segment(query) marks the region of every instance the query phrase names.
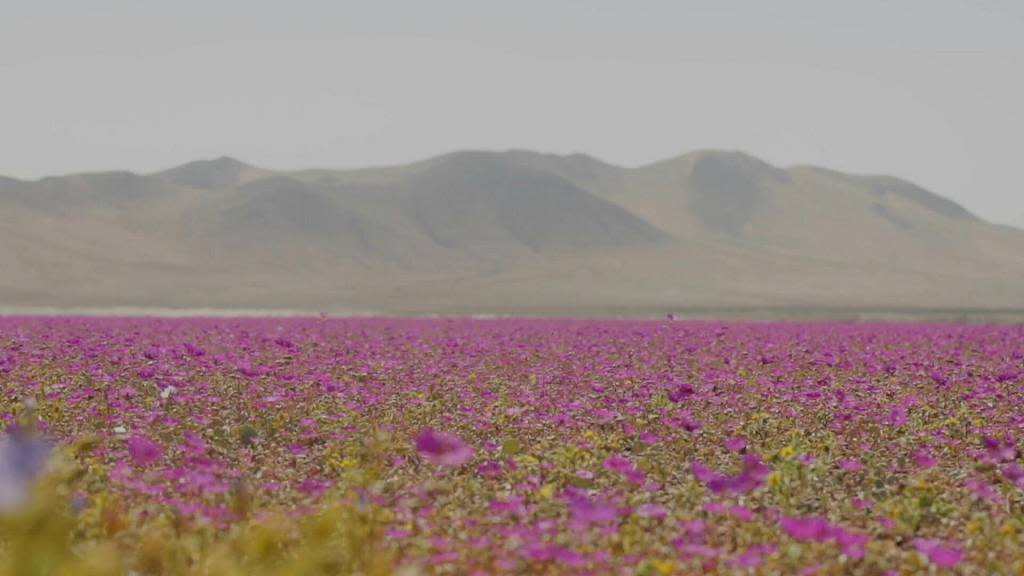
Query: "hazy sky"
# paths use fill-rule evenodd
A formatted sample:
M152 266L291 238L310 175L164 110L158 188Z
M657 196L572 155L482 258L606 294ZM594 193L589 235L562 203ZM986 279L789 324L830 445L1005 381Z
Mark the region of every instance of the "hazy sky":
M1024 216L1024 188L1020 172L1024 122L1024 2L1017 0L838 1L700 1L440 0L397 2L291 1L0 0L0 173L24 178L56 173L117 168L148 172L194 159L228 154L269 168L344 167L404 162L460 148L528 148L558 153L586 152L618 164L637 165L704 147L741 149L779 164L812 163L850 171L889 173L910 178L992 220L1009 221Z

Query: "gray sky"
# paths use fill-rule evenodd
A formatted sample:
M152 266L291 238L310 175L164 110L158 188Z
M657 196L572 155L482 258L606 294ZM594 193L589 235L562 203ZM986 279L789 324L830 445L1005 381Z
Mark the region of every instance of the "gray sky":
M1020 171L1024 118L1024 2L1010 0L839 1L641 1L570 0L290 1L0 0L0 174L26 178L56 173L117 168L148 172L194 159L228 154L270 168L345 167L404 162L460 148L528 148L558 153L586 152L617 164L636 165L706 147L741 149L779 164L810 163L851 171L889 173L912 179L992 220L1010 221L1024 216L1024 191Z

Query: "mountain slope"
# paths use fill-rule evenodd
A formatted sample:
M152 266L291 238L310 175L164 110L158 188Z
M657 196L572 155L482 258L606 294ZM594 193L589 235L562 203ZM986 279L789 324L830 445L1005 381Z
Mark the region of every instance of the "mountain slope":
M224 156L216 159L195 161L160 172L155 175L158 179L177 185L200 189L217 189L235 186L267 174L270 172L249 165L230 157Z
M561 176L534 168L507 155L488 153L457 153L439 159L413 172L402 186L409 215L423 234L442 247L457 251L514 245L522 246L534 253L580 251L658 241L668 236L624 209L587 192Z
M959 205L908 182L891 177L850 175L815 167L780 168L737 151L700 151L635 168L622 168L582 154L562 156L517 150L505 152L456 152L409 165L355 170L270 171L226 157L194 162L151 175L116 172L62 176L29 182L0 177L0 306L107 306L242 307L423 312L515 312L566 313L583 309L614 313L722 306L896 308L1024 308L1024 231L985 223Z

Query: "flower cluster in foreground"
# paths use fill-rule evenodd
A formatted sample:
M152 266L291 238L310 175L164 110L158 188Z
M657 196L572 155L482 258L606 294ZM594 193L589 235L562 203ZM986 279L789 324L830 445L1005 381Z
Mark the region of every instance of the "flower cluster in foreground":
M150 319L0 318L0 409L7 431L0 440L0 574L571 574L911 574L915 573L1014 574L1024 571L1024 466L1017 442L1024 434L1024 326L504 320Z

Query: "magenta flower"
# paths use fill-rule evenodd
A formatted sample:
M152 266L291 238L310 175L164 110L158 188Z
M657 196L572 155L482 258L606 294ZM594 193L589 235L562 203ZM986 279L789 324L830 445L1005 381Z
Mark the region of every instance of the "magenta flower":
M694 544L685 542L679 539L673 542L680 555L684 558L692 558L696 557L703 558L717 558L721 553L718 549L702 544Z
M866 534L851 532L839 527L834 527L834 534L836 541L845 555L853 559L859 559L864 557L866 553L866 546L871 538Z
M886 421L891 426L895 428L903 427L908 421L908 409L904 406L897 406L891 410Z
M651 446L657 444L660 440L659 436L651 432L644 432L639 436L640 441L646 445Z
M187 431L184 433L185 443L185 452L189 455L195 457L205 456L208 450L208 445L202 437L192 432Z
M983 445L986 451L986 454L989 460L995 462L1009 462L1015 460L1018 454L1015 442L1012 438L1004 439L998 439L991 436L985 436L983 439Z
M1002 503L1002 495L994 486L978 478L969 478L964 481L964 486L976 496L980 499L995 503Z
M832 526L825 518L819 517L809 517L805 518L791 517L783 517L780 521L780 526L787 535L797 540L807 541L824 542L832 538L833 534Z
M640 505L636 510L637 515L643 518L649 518L658 520L662 520L667 517L668 512L662 505L651 503Z
M725 440L725 445L726 449L732 452L741 452L746 449L747 445L747 440L742 437L732 437Z
M674 403L680 403L684 401L695 394L695 389L690 385L686 383L681 383L668 393L668 399Z
M938 567L945 568L952 568L957 566L963 559L965 554L962 548L959 544L945 542L940 540L932 539L924 539L918 538L913 541L915 548L927 557L931 563Z
M759 567L763 562L765 556L771 555L777 550L777 546L770 544L759 544L751 546L738 556L731 561L732 567L739 569L750 569Z
M526 516L528 512L524 497L518 496L512 496L505 499L500 499L492 501L489 506L490 513L504 515Z
M938 461L927 448L918 448L914 453L913 458L914 466L921 470L926 470L934 467L938 465Z
M163 455L162 448L157 444L151 440L141 435L133 435L128 441L128 453L133 463L137 466L143 467L153 463L161 459Z
M858 472L864 469L864 465L860 462L856 460L850 459L844 459L839 462L838 466L840 470L847 472Z
M620 473L624 473L634 469L634 464L629 459L619 455L612 455L604 461L603 466L606 470L612 471Z
M1024 489L1024 468L1015 463L1005 465L1000 469L1005 478L1019 488Z
M500 462L494 461L488 461L480 464L477 468L477 473L486 478L496 478L502 474L502 466Z
M871 501L866 499L860 498L856 498L852 500L853 507L859 510L864 510L872 508L875 504Z
M317 498L321 497L330 489L333 484L331 481L311 478L308 478L299 484L298 489L300 492L312 498Z
M823 517L782 517L780 521L780 528L789 536L798 541L833 542L839 545L843 553L850 558L856 559L863 558L866 552L865 548L870 539L868 535L849 531L842 527L833 524Z
M646 476L643 472L636 468L635 464L627 458L618 455L614 455L605 460L603 467L607 470L618 473L624 476L631 482L635 484L642 484Z
M415 446L420 455L432 463L444 466L460 466L473 458L474 450L460 439L454 435L435 431L428 429L420 433L415 440Z
M705 542L705 535L707 528L707 523L703 520L698 519L681 522L680 526L682 533L679 541L692 544L701 544Z
M595 480L594 479L596 476L592 471L588 470L579 470L574 473L576 478L587 481Z
M595 524L605 524L613 522L618 518L618 509L614 506L607 502L597 498L589 498L585 496L576 496L571 499L570 504L570 515L573 522L584 525Z
M772 470L755 454L746 454L744 458L741 472L733 476L719 474L710 470L700 462L694 462L691 466L691 470L695 477L702 482L714 493L718 494L727 493L745 494L762 487Z
M729 515L743 522L749 522L754 520L756 516L754 512L745 506L735 505L729 506L715 502L705 504L704 509L709 512Z

